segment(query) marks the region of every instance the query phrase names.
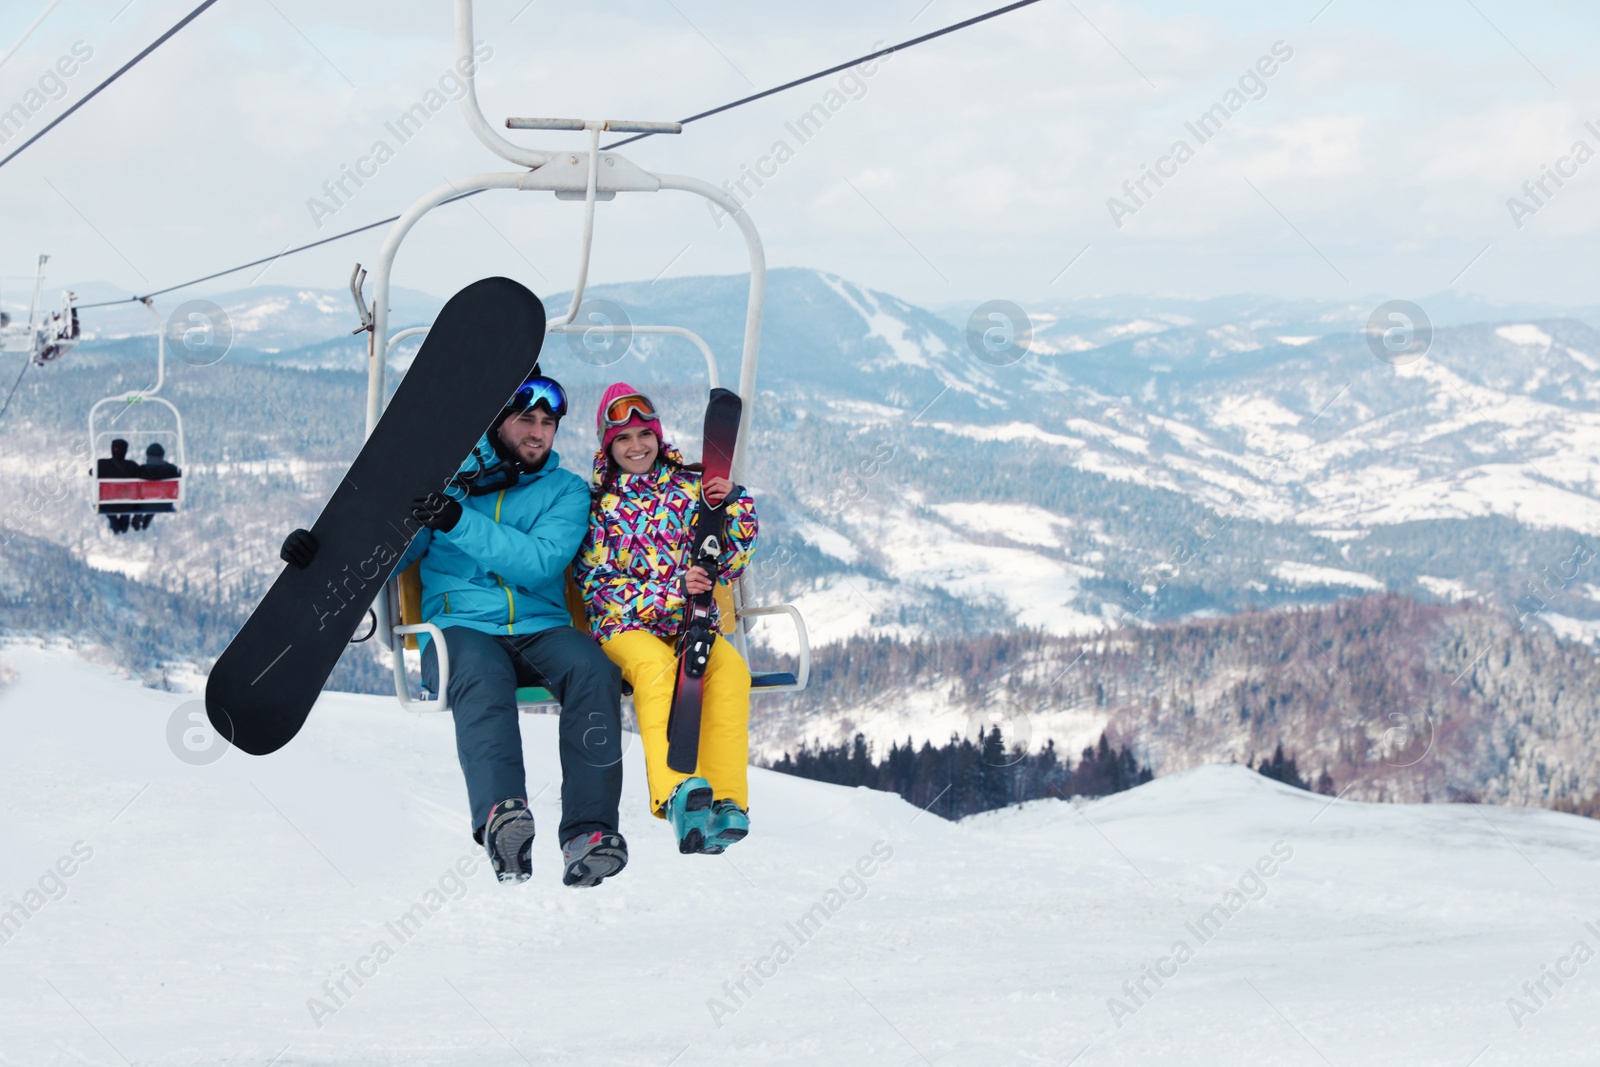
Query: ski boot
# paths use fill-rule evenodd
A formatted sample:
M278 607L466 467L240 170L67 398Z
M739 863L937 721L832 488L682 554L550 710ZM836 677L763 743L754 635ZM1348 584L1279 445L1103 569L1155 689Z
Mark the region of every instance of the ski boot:
M703 851L710 854L719 854L732 844L742 840L749 832L749 815L730 798L714 801L707 829L707 843Z
M628 858L626 842L619 832L590 831L577 834L564 843L562 849L565 866L563 884L574 887L594 887L606 878L615 875L625 867Z
M531 852L535 831L534 819L525 800L514 798L502 801L491 808L483 833L484 842L497 878L502 882L523 882L531 878Z
M707 829L710 821L713 793L707 781L699 777L690 777L679 784L669 798L665 806L666 815L674 830L681 855L704 852L707 841Z

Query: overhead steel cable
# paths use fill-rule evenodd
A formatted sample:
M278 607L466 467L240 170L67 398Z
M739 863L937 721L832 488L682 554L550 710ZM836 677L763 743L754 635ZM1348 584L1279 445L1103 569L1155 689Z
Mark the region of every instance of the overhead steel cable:
M685 118L680 122L687 124L716 115L839 72L858 64L921 44L1037 3L1042 0L1017 0L1011 3L914 38L892 45ZM143 300L271 262L397 221L402 216L396 215L303 245L142 295L79 306L83 310ZM645 133L604 146L608 150L654 135ZM450 203L478 195L485 189L450 198L442 203ZM215 1L207 0L190 18Z
M214 5L218 0L205 0L193 10L130 60L20 146L0 160L0 167L3 167L73 114L142 60L179 32L207 9Z
M679 120L680 125L686 125L733 109L808 83L855 66L972 26L1035 3L1041 0L1018 0L1015 2L914 38L892 45L822 70ZM647 131L602 147L606 150L617 148L658 134Z
M167 293L264 264L382 226L391 224L402 216L396 215L303 245L288 249L274 255L264 257L201 277L180 283L142 295L95 303L78 305L79 311L131 302L142 302ZM440 206L477 195L486 190L477 190L442 201Z

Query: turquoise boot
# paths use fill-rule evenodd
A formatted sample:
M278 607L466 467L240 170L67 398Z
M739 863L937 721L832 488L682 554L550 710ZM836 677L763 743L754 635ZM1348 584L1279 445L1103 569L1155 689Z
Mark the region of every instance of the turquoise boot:
M713 794L708 782L704 778L692 777L680 783L670 796L665 806L666 815L678 839L680 854L700 853L706 850L708 826L710 822Z
M714 854L723 852L728 846L745 838L750 830L748 813L729 798L713 802L707 833L707 845L704 851Z

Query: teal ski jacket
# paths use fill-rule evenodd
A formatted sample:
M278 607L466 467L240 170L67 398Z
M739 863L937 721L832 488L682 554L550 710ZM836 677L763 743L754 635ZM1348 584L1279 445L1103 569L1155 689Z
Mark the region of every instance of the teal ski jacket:
M559 467L559 456L553 450L539 472L521 474L514 486L498 492L461 498L462 516L448 533L422 529L401 559L397 572L421 558L422 618L440 627L460 626L491 634L524 635L572 623L565 597L565 574L587 531L591 495L580 477ZM486 435L477 448L481 454L492 454Z

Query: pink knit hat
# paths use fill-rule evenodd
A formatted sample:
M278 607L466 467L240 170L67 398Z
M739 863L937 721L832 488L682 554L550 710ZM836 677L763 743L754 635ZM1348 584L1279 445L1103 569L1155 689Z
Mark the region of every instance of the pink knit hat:
M609 459L609 447L614 439L626 426L607 427L605 416L607 410L615 400L631 395L644 395L625 382L618 382L608 387L597 410L596 421L597 431L600 436L602 453ZM665 439L659 419L644 420L635 415L629 419L628 425L641 425L653 431L659 445Z

